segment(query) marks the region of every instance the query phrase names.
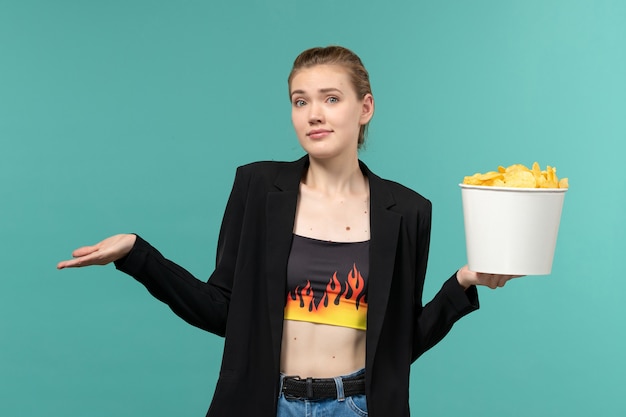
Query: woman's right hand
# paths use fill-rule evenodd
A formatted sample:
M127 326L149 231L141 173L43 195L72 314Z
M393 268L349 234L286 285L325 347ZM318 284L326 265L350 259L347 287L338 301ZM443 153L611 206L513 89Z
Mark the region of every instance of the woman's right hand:
M59 262L56 269L90 266L91 265L104 265L122 258L128 254L132 248L136 239L136 235L132 234L119 234L110 237L92 246L85 246L74 250L72 254L73 259Z

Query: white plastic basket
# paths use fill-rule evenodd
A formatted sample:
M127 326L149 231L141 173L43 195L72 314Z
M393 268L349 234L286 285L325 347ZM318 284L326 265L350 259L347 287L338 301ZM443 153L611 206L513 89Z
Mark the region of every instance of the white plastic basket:
M562 209L566 189L514 188L479 186L461 184L468 265L471 270L479 272L518 275L543 275L551 273Z

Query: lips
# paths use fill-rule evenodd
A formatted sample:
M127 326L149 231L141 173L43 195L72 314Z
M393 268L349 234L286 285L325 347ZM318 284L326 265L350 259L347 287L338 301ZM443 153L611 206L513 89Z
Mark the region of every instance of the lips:
M325 137L332 133L332 130L320 129L316 129L311 131L307 132L307 136L313 139L320 139Z

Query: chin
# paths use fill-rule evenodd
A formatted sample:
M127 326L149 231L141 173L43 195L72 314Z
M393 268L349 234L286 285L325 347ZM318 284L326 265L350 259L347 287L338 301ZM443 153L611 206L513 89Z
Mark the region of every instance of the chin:
M308 141L304 143L301 142L301 145L305 152L311 157L319 159L326 159L344 155L351 152L349 149L341 147L337 147L336 144L330 143L328 141L324 141L316 142Z
M334 149L331 148L333 147L325 146L322 144L307 144L306 146L302 146L304 150L311 158L320 159L326 159L331 158L337 155L339 153Z

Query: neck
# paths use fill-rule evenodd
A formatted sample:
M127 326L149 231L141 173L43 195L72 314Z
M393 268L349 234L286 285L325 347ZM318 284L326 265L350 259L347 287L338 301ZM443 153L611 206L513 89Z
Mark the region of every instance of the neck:
M366 182L359 165L358 157L356 156L348 158L322 160L309 157L310 165L302 180L303 184L323 192L331 194L346 192L350 193L363 191Z

